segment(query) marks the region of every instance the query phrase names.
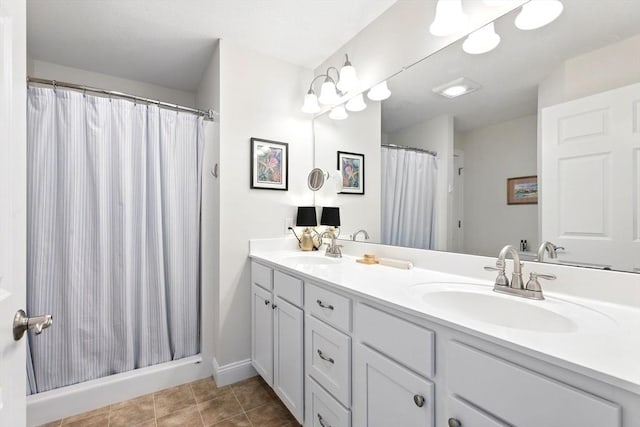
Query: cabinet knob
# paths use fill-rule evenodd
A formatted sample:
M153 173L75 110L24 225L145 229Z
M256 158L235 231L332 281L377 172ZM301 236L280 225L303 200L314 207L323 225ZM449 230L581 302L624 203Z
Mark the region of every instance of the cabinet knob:
M416 394L413 398L415 404L419 407L423 407L425 402L425 398L423 396Z
M264 303L265 305L269 305L270 303L270 301L269 300L265 300Z
M448 427L462 427L462 423L456 419L454 418L449 418L448 421Z
M273 304L271 305L273 306L271 306L274 311L277 307L277 305Z

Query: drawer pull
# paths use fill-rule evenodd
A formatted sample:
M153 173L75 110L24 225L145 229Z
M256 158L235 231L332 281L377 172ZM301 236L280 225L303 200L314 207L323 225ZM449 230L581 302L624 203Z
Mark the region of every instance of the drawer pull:
M322 308L328 309L330 310L334 310L334 306L329 304L330 305L325 304L320 300L319 299L316 301L318 305Z
M269 300L265 300L264 303L265 305L269 305L270 303L270 301Z
M330 363L333 364L335 363L334 359L330 357L324 355L324 353L319 349L318 348L317 353L321 359Z
M425 398L423 396L416 394L413 398L415 405L422 408L425 402Z
M449 418L448 421L448 426L451 427L462 427L462 425L457 419L453 418Z
M322 427L331 427L331 425L325 422L324 418L318 413L317 415L319 422Z

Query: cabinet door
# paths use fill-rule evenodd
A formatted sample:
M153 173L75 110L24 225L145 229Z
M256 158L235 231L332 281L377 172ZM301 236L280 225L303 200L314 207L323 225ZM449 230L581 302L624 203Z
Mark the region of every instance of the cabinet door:
M251 347L252 357L252 364L256 370L270 386L273 382L273 320L272 297L271 293L254 284L252 286L252 343Z
M434 384L369 348L360 344L356 348L354 364L354 404L353 413L355 426L380 427L398 426L407 427L434 427Z
M303 406L304 402L303 389L304 378L303 365L303 311L284 300L276 296L275 301L274 320L275 318L274 355L275 369L273 386L276 393L299 422L303 423Z

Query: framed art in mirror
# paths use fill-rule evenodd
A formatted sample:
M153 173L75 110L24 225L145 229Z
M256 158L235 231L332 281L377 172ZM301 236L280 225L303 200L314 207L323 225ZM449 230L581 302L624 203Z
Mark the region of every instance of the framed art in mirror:
M364 154L352 153L349 152L337 151L337 165L342 177L343 188L340 194L357 194L364 195L365 191L364 158Z
M538 181L537 176L528 176L524 177L507 178L507 205L536 204L538 203Z
M288 144L280 142L257 138L251 138L251 189L263 189L288 191Z

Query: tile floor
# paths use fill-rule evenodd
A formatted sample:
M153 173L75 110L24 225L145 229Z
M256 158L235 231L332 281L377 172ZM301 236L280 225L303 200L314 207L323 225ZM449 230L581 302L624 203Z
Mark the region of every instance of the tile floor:
M217 387L212 378L205 379L160 391L131 400L122 402L47 424L42 427L134 427L162 427L166 426L197 427L209 426L222 427L296 427L300 426L277 397L271 388L259 377L255 377L224 387Z

